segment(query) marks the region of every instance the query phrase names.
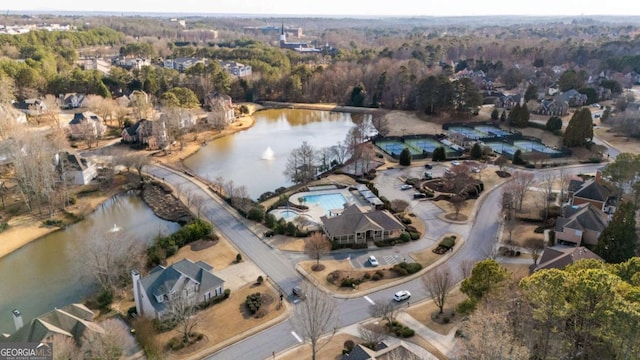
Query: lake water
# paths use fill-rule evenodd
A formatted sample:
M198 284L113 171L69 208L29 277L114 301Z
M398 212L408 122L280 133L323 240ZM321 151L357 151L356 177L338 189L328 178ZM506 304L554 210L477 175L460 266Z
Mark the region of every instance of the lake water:
M110 199L83 220L64 229L48 235L0 259L0 333L11 333L15 331L11 312L15 307L21 311L25 325L34 317L67 304L80 301L95 290L96 286L90 274L78 260L78 247L92 234L109 231L115 224L122 233L146 243L151 242L159 233L168 234L176 231L179 227L178 223L169 222L156 217L152 210L137 196L130 194L123 194Z
M342 142L350 128L354 126L351 114L323 111L291 109L271 109L254 113L255 125L249 129L211 142L196 153L184 161L185 165L200 176L212 180L219 176L227 180L233 180L236 186L242 185L246 186L251 197L256 200L263 192L272 191L281 186L287 187L292 184L283 173L286 167L287 159L292 151L306 141L316 150Z

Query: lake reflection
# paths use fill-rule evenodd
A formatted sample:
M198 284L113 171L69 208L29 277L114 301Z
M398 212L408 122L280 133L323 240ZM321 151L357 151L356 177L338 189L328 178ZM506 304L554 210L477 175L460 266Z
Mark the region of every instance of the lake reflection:
M125 234L148 244L160 233L167 234L176 231L180 226L176 223L169 222L156 217L151 209L137 196L130 194L123 194L110 199L83 220L64 229L48 235L0 259L0 332L13 333L15 329L10 311L15 308L21 310L25 325L34 317L67 304L80 301L95 289L95 283L87 270L78 259L78 249L83 241L93 234L110 231L115 224Z
M331 146L343 141L348 131L354 124L350 114L324 111L289 109L271 109L254 113L255 124L252 128L211 142L185 161L185 165L201 176L210 180L220 176L227 180L232 180L237 185L245 185L251 197L257 199L263 192L272 191L281 186L290 186L291 182L283 175L290 152L306 141L317 151L324 147ZM265 152L270 147L274 156L270 159L263 159Z

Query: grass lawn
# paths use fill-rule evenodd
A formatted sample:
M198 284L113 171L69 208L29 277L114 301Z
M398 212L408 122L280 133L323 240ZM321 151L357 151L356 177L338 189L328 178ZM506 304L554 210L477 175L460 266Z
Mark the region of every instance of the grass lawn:
M221 270L233 264L238 253L236 249L231 245L227 239L222 237L218 234L221 237L215 241L198 241L180 248L178 252L166 260L169 265L186 258L190 259L194 262L203 261L214 267L215 271Z
M432 320L431 315L440 311L433 301L427 301L429 302L424 302L418 305L411 306L406 312L423 324L432 330L443 335L447 335L453 328L459 324L462 317L456 315L451 317L449 324L441 324ZM449 311L455 310L456 306L461 302L466 299L466 295L460 292L459 288L452 290L446 300L444 310Z
M333 336L329 343L323 347L317 352L316 357L317 360L337 360L341 359L343 346L345 341L350 340L357 344L362 341L359 338L349 334L344 333L340 333ZM289 351L275 358L279 360L286 360L311 359L311 347L307 343L296 347ZM321 344L325 344L323 340L320 340Z
M258 286L252 284L244 287L238 291L232 292L230 298L198 313L199 322L194 331L204 335L204 339L193 345L177 352L165 351L164 355L166 359L184 359L188 358L199 359L212 352L229 344L223 342L250 330L254 330L261 325L276 318L286 310L286 306L278 307L278 292L269 285L265 283ZM266 305L268 312L263 318L256 318L249 313L245 305L246 296L257 292L271 296L272 302ZM164 349L171 338L179 334L175 331L169 331L158 335L157 339Z

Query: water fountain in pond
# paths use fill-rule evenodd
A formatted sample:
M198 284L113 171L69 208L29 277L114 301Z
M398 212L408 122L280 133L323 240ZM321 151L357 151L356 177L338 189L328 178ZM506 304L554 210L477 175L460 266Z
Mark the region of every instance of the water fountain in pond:
M108 231L112 233L117 232L121 230L120 226L119 228L115 223L112 228Z
M274 153L271 147L269 145L266 150L262 153L262 155L261 159L268 160L273 160L274 158Z

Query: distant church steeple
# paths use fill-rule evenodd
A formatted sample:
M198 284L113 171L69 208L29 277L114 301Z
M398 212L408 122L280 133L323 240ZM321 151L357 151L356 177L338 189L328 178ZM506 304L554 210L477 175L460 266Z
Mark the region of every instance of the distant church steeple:
M282 43L286 43L286 37L284 29L284 25L282 21L282 24L280 38L280 42Z

